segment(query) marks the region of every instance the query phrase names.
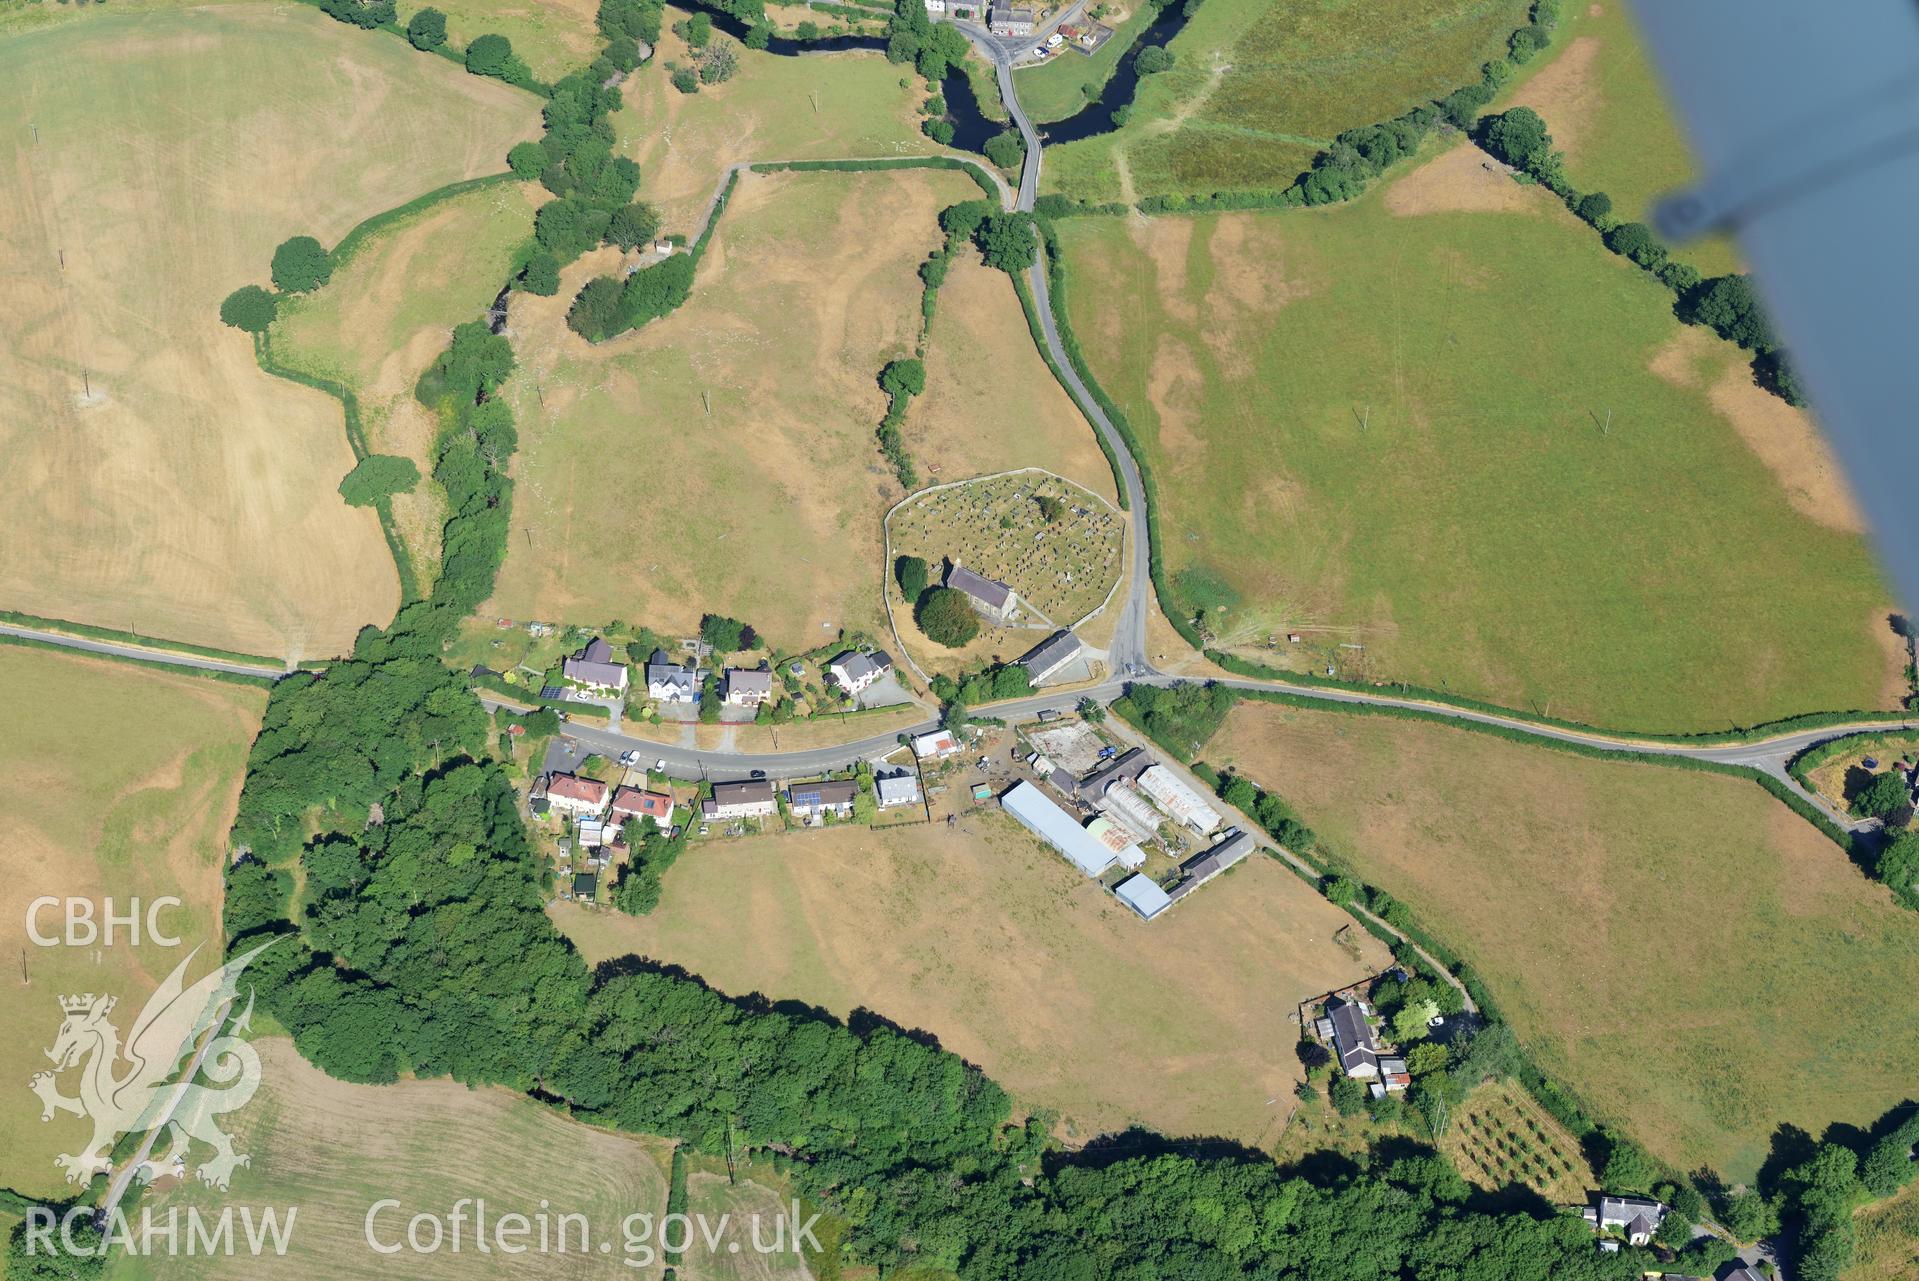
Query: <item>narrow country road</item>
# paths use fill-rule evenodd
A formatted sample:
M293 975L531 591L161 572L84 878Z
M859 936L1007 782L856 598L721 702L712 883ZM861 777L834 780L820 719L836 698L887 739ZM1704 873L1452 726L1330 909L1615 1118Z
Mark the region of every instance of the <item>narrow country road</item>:
M240 663L157 649L146 648L133 644L102 640L0 623L0 636L9 636L94 654L160 665L182 667L238 675L276 679L286 674L287 668Z

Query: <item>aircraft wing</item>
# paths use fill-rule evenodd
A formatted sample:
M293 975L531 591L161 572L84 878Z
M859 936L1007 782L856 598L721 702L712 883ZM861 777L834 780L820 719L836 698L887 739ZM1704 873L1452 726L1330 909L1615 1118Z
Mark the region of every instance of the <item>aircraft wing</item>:
M1799 0L1634 0L1634 14L1705 176L1697 189L1668 199L1654 216L1660 232L1671 240L1723 227L1735 235L1802 386L1862 500L1899 599L1919 606L1919 276L1919 4L1912 0L1851 0L1834 6Z

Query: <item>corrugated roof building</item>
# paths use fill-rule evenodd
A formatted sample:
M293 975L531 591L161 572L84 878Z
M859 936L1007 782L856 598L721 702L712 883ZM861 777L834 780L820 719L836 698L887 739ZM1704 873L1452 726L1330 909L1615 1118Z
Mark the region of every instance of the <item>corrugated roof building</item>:
M1138 786L1164 810L1178 821L1202 833L1210 832L1220 826L1223 818L1200 793L1185 783L1164 765L1157 764L1139 774Z
M1150 920L1170 906L1172 900L1162 888L1150 878L1142 874L1136 874L1115 887L1115 894L1145 920Z
M1030 783L1022 781L1001 798L1001 807L1024 826L1056 849L1088 876L1099 876L1118 862L1117 856L1104 844L1080 826L1073 818Z

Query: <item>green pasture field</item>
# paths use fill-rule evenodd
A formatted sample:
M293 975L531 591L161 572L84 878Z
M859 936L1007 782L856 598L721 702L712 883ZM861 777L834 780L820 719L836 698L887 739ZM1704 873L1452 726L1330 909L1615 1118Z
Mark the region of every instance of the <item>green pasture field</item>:
M1357 0L1208 0L1169 45L1176 59L1174 68L1143 80L1130 120L1114 133L1049 150L1042 183L1047 191L1100 202L1165 194L1286 187L1336 135L1347 129L1388 119L1478 78L1483 63L1504 53L1507 37L1527 16L1523 0L1414 0L1386 7Z
M1894 1197L1866 1208L1857 1215L1858 1246L1854 1265L1843 1274L1843 1281L1908 1281L1919 1272L1919 1184L1912 1184Z
M1221 649L1354 680L1400 680L1554 716L1640 731L1704 731L1814 711L1890 707L1902 691L1903 648L1887 623L1890 601L1837 468L1811 420L1753 388L1741 352L1675 320L1666 290L1605 250L1542 190L1517 188L1464 155L1447 155L1334 210L1148 219L1077 218L1062 222L1072 319L1095 372L1138 428L1160 492L1163 553L1180 613L1202 612Z
M429 582L438 562L440 528L445 519L444 498L430 474L438 419L412 395L419 376L445 350L454 325L481 318L510 273L514 253L531 235L534 208L546 194L530 184L506 182L469 190L422 208L374 231L321 289L283 305L269 337L274 360L304 373L343 384L354 393L370 451L412 458L423 477L414 491L393 498L395 518L416 571Z
M44 1055L61 1023L60 996L89 992L111 994L121 1002L115 1021L124 1033L154 987L196 946L202 949L188 973L192 982L216 965L221 949L219 910L226 845L248 750L266 703L264 691L109 661L20 647L0 648L0 701L16 731L0 737L0 766L10 783L0 791L0 919L7 921L9 979L0 991L0 1023L10 1030L0 1057L0 1076L13 1086L0 1096L0 1184L30 1196L71 1196L53 1157L82 1150L91 1125L68 1114L42 1123L40 1101L25 1088L30 1075L51 1066ZM180 898L181 907L163 909L157 923L181 945L131 944L122 928L112 946L30 944L24 927L30 903L43 896L87 898L103 914L108 896L123 916L133 899ZM42 934L64 935L61 911L41 912L36 923ZM76 1073L57 1081L64 1095L77 1093Z
M1667 93L1640 40L1628 3L1598 5L1564 4L1551 58L1495 108L1527 104L1540 112L1565 156L1568 175L1580 190L1604 190L1613 199L1615 217L1648 221L1657 198L1697 181L1696 160L1669 106ZM1738 248L1729 237L1717 236L1679 248L1676 255L1708 276L1741 270Z
M433 6L446 14L449 43L463 48L481 34L498 34L508 39L515 53L524 59L536 77L550 83L593 62L604 40L596 26L597 0L434 0ZM402 25L424 4L415 3L403 8L398 19Z
M1832 1123L1868 1124L1911 1091L1911 1079L1887 1068L1919 1053L1919 1022L1890 1016L1899 996L1919 985L1919 919L1861 873L1834 844L1753 783L1716 774L1576 757L1449 727L1244 702L1206 749L1212 765L1235 768L1294 804L1334 864L1402 899L1429 933L1466 959L1546 1074L1567 1084L1603 1122L1620 1125L1678 1170L1710 1166L1732 1182L1751 1180L1781 1123L1819 1135Z
M654 61L631 75L622 87L624 106L611 117L623 150L643 167L639 197L654 203L663 211L666 232L693 236L726 167L737 162L884 157L933 154L943 150L920 132L918 108L925 96L923 83L875 51L792 58L742 49L736 76L688 96L672 88L663 64L687 58L684 45L669 28L685 14L669 7L661 45Z

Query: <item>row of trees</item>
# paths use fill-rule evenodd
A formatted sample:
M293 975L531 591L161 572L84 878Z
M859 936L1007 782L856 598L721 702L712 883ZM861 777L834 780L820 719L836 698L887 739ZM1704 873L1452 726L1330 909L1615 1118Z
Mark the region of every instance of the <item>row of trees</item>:
M888 405L876 433L882 452L894 468L896 476L903 488L911 490L917 486L917 475L904 441L901 429L906 412L912 398L923 393L927 384L924 363L917 358L907 357L889 361L881 370L878 381L888 398Z
M1639 266L1675 293L1675 313L1686 322L1704 325L1753 354L1755 381L1794 405L1803 401L1785 356L1747 276L1741 273L1704 279L1694 267L1671 257L1667 248L1644 222L1617 219L1611 197L1605 192L1580 192L1566 175L1563 154L1555 149L1545 121L1532 108L1516 107L1484 119L1476 138L1488 152L1559 196L1575 215L1601 233L1607 249Z

